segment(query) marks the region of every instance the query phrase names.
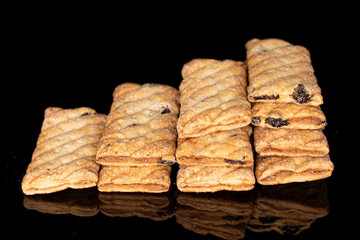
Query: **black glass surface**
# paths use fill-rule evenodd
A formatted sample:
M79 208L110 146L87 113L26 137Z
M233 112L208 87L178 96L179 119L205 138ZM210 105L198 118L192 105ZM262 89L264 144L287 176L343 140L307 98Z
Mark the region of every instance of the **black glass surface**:
M358 96L356 83L358 79L356 55L357 47L353 29L345 28L353 21L342 21L315 18L286 25L282 24L300 16L295 14L279 21L264 20L261 24L250 25L250 17L241 17L241 9L237 16L219 19L207 18L193 22L182 16L182 21L169 27L166 21L149 21L130 27L124 22L108 25L110 21L105 21L100 24L62 21L55 19L48 20L29 18L16 25L16 31L12 31L10 47L13 52L8 62L10 75L6 80L8 87L3 86L3 96L7 96L3 103L2 116L5 133L0 171L1 216L3 221L0 228L4 236L44 239L258 239L327 239L338 237L356 236L359 220L359 186L357 150L359 144L357 122ZM105 115L109 112L114 88L123 82L154 83L167 84L177 88L181 81L181 69L183 64L195 58L233 59L243 62L246 58L244 44L253 37L262 38L281 38L295 44L302 45L309 49L315 73L324 98L324 103L321 107L327 118L328 124L324 130L330 146L330 157L335 165L333 175L325 180L268 187L257 185L251 192L222 192L211 194L190 194L178 192L175 184L176 164L172 172L173 184L169 193L159 194L119 193L100 193L95 189L69 190L47 195L26 196L22 193L20 185L39 135L45 108L52 106L71 108L88 106ZM305 11L300 19L307 19Z

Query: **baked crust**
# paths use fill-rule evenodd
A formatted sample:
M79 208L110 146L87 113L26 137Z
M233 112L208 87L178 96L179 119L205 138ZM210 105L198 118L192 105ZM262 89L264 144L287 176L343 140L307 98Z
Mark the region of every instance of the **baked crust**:
M177 176L177 186L180 191L185 192L215 192L223 190L232 191L247 191L253 189L255 182L255 178L253 168L231 167L220 167L198 166L188 166L180 165L180 167Z
M250 102L285 102L318 106L323 103L321 92L314 74L314 70L312 66L309 52L304 47L291 45L292 44L280 39L253 39L246 43L248 71L249 75L248 98Z
M253 156L252 147L249 140L249 137L252 131L250 126L247 127L230 130L216 132L193 138L183 139L178 139L176 154L176 159L178 164L190 166L200 165L213 166L239 166L246 167L253 166Z
M329 148L327 140L325 136L321 130L304 130L282 129L271 129L267 128L255 127L254 132L254 145L256 152L260 154L260 156L307 156L320 157L325 155L329 153Z
M150 165L173 164L175 160L176 137L177 139L176 126L177 118L179 111L179 99L178 90L169 86L158 84L146 84L142 85L133 83L125 83L117 86L113 94L113 101L109 115L107 116L104 133L101 139L96 158L98 163L105 165L120 165L125 166L138 165Z
M251 106L246 97L247 77L246 68L243 62L228 60L221 61L212 59L195 59L183 65L182 73L183 79L179 87L180 93L180 101L181 107L177 127L179 138L186 138L195 137L217 131L238 128L250 124L251 116Z
M255 126L266 128L308 129L323 129L327 124L325 115L321 110L319 106L302 105L290 103L254 103L252 109L252 121L251 123Z
M98 176L99 166L95 162L96 149L104 128L105 119L105 115L96 113L93 109L84 107L73 109L65 109L52 107L45 110L45 115L40 134L32 158L22 182L22 189L25 194L29 195L55 192L69 188L87 188L95 186L98 180Z
M98 190L102 192L141 192L156 193L167 192L169 189L171 181L170 179L171 167L166 165L150 165L146 166L102 166L100 173L99 172Z
M295 182L304 182L317 180L329 177L331 176L334 168L334 166L328 155L320 157L312 157L308 156L294 157L274 156L262 157L257 157L256 162L255 174L257 179L258 183L264 185L271 185L288 183Z

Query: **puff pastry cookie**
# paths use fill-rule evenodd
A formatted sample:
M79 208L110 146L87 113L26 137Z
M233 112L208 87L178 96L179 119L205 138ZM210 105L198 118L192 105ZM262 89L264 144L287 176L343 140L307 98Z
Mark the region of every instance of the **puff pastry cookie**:
M183 79L179 87L180 93L180 103L181 105L180 114L177 125L177 131L180 138L186 138L195 137L217 131L238 128L250 124L251 118L250 104L246 99L247 75L246 68L243 62L228 60L221 61L212 59L195 59L183 65L182 73Z
M166 165L150 165L148 166L103 166L99 174L98 189L102 192L139 192L156 193L167 192L169 189L171 181L170 179L171 167Z
M203 135L199 137L184 139L178 139L178 144L176 154L177 163L190 166L200 165L213 166L239 166L246 167L253 166L253 156L252 147L249 140L249 137L252 131L251 126L245 126L247 127L221 131Z
M35 150L22 182L22 190L27 195L49 193L56 192L68 188L87 188L95 186L98 180L99 165L95 163L95 156L98 143L102 135L105 121L105 115L97 114L93 109L84 107L73 109L66 109L52 107L45 109L45 116Z
M307 129L323 129L327 124L325 115L321 110L319 106L303 105L296 104L290 103L255 103L252 108L252 119L251 123L256 126L267 128Z
M314 74L314 70L311 64L309 51L305 48L300 46L295 46L283 40L270 38L262 40L258 39L253 39L247 42L245 46L247 51L247 60L249 76L248 96L249 102L285 102L320 106L323 102L321 91L317 83L317 80Z
M255 180L254 174L252 168L232 167L222 167L196 166L188 166L180 165L180 167L177 176L177 186L180 191L185 192L214 192L223 190L232 191L245 191L250 190L254 188Z
M290 156L282 157L284 156L279 156L257 157L256 162L255 174L258 182L263 185L271 185L288 183L293 182L303 182L312 181L329 177L331 176L334 168L334 166L328 155L318 157L302 156L298 157Z
M311 156L315 157L319 156L323 156L329 153L329 148L327 140L325 136L321 130L304 130L282 129L271 129L267 128L255 127L254 132L254 145L256 152L260 154L260 156Z
M105 129L96 156L97 162L103 165L116 165L127 166L154 165L165 164L172 165L175 161L175 147L177 137L176 128L177 117L179 112L179 99L178 90L169 86L158 84L146 84L142 85L133 83L125 83L117 86L113 94L113 101L110 112L106 120Z

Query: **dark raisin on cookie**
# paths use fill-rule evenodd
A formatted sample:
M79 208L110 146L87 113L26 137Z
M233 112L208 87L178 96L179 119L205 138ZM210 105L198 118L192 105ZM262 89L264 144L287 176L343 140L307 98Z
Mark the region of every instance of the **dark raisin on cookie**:
M257 117L253 117L251 121L253 124L260 124L261 120L261 119Z
M301 104L310 102L312 97L306 90L303 84L298 84L298 87L295 88L293 93L292 96L292 97L296 102Z
M169 165L169 166L174 164L174 162L163 160L158 160L157 163L161 163L164 164Z
M161 112L161 114L164 114L171 113L171 110L168 108L164 108Z
M240 161L236 160L224 159L226 163L235 164L242 164L240 165L246 164L246 161Z
M271 96L267 95L263 95L259 96L254 96L253 99L256 100L275 100L279 99L279 95L269 95Z
M269 117L265 119L265 123L266 123L273 127L278 128L283 127L281 126L286 126L290 124L287 120L284 120L280 118L275 118Z

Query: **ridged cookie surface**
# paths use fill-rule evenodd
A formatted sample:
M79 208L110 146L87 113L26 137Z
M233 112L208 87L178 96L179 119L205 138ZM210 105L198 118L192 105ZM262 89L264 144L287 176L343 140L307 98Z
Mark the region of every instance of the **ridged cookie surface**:
M148 166L103 166L99 174L99 178L98 187L99 191L104 192L143 192L154 193L167 192L169 189L171 181L170 178L171 167L166 165L150 165Z
M146 84L142 85L133 83L125 83L118 86L113 93L113 102L110 113L107 117L104 132L97 153L97 162L103 165L123 165L131 166L168 164L170 165L175 162L175 148L177 135L176 130L176 124L179 111L179 99L178 90L169 86L158 84Z
M215 132L197 137L185 139L178 139L178 143L176 153L176 159L178 164L190 166L202 165L211 166L239 166L246 167L253 166L253 156L251 144L249 140L249 136L251 133L251 127L247 125L247 127Z
M334 166L328 155L324 155L326 156L318 157L303 156L301 157L286 157L278 156L258 157L256 160L256 166L255 173L258 183L265 185L271 185L288 183L293 182L303 182L312 181L325 178L330 177L334 168Z
M290 103L255 103L252 108L252 125L267 128L307 129L323 129L327 124L325 115L321 110L319 106L303 105L296 104Z
M255 127L254 132L254 145L256 152L260 154L260 156L307 156L320 157L325 155L329 153L329 148L327 140L325 136L321 130L304 130L282 129L271 129L267 128Z
M251 119L250 104L246 99L247 75L246 68L243 62L228 60L221 61L212 59L195 59L183 65L182 73L183 79L179 87L181 108L177 128L179 138L185 138L194 137L221 130L225 130L237 128L248 125Z
M270 38L262 40L258 39L253 39L247 42L245 46L247 51L247 60L249 76L248 97L249 101L254 102L285 102L301 104L313 105L317 106L323 103L321 92L317 82L311 62L309 51L303 47L299 46L295 46L283 40Z
M193 166L186 166L180 165L180 167L177 176L177 186L180 191L185 192L215 192L223 190L232 191L245 191L253 189L255 182L255 178L253 168L231 167Z
M45 116L35 150L22 182L22 190L27 195L56 192L68 188L86 188L96 186L98 179L98 174L99 166L95 162L95 156L98 143L102 135L105 121L105 115L98 114L92 109L86 107L74 109L65 109L52 107L46 109Z

